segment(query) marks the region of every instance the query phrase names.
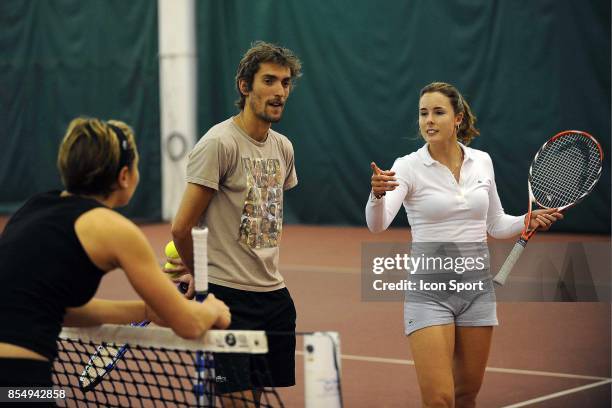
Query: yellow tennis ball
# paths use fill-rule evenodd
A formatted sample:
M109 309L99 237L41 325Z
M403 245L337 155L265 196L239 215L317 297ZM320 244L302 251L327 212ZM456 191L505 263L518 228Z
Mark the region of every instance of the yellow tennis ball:
M176 279L180 277L184 273L180 272L173 272L175 273L170 272L166 272L166 275L171 279ZM168 262L164 265L165 270L171 270L177 268L177 266Z
M173 241L169 241L165 247L165 254L167 258L172 259L180 259L180 257ZM169 262L166 262L164 266L164 270L172 270L180 267ZM182 275L182 272L177 272L173 273L166 273L172 279L176 279Z
M169 241L165 247L165 253L166 257L174 259L176 259L180 258L180 257L173 241Z

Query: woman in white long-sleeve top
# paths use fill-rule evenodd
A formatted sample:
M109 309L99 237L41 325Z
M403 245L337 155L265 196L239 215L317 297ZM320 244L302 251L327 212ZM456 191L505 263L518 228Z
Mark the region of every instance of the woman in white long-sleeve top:
M459 248L482 245L486 249L487 233L496 238L508 238L520 233L525 221L524 216L511 216L504 213L496 187L492 161L487 153L466 146L480 133L475 127L476 119L467 103L455 87L447 83L434 82L421 90L419 105L419 130L426 143L419 150L396 160L391 170L384 171L372 162L371 192L366 208L367 225L372 232L380 232L388 228L403 203L411 228L413 245L425 247L430 243L446 243ZM489 271L485 268L483 275L479 276L484 285L468 296L450 296L446 290L443 294L408 291L404 308L405 332L409 339L423 400L424 407L473 407L482 382L490 348L493 326L497 325L495 295ZM555 210L535 210L530 227L546 231L551 224L563 216Z

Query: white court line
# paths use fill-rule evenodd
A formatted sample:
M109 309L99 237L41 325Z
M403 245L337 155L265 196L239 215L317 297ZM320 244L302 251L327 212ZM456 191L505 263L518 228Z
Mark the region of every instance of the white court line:
M314 265L303 265L291 264L283 265L281 264L279 268L282 273L282 271L299 272L311 272L334 273L353 274L357 274L357 275L361 273L361 269L353 267L318 266Z
M607 377L591 376L574 374L555 372L553 372L530 370L513 369L490 367L486 367L486 371L493 372L511 374L527 375L548 377L565 378L573 379L590 380L598 381L599 380L612 380Z
M515 408L527 406L540 402L568 395L574 393L604 385L612 383L612 379L607 379L595 383L589 384L582 386L569 389L563 391L550 394L518 403L504 406L503 408Z
M281 263L280 269L281 271L296 272L310 272L329 273L352 274L358 275L362 273L361 268L355 267L330 266L328 265L308 265L290 264L282 265ZM531 277L513 276L512 280L516 282L529 283L558 283L558 279L548 278L544 279L537 277Z
M530 370L512 369L492 367L487 367L485 371L499 373L525 375L561 378L575 379L597 381L605 381L612 382L612 378L565 373L542 371ZM414 361L410 360L387 358L364 356L340 354L343 360L363 361L368 362L382 363L402 365L414 365ZM303 355L302 351L296 351L296 355Z
M414 365L414 360L405 360L386 358L372 357L341 354L341 359L346 360L351 360L371 362L384 363L396 364L403 365ZM296 355L304 356L304 353L300 351L296 351Z
M358 275L362 273L361 268L323 265L309 265L289 264L283 265L281 264L280 269L281 271L296 272L309 272L328 273L349 274ZM559 283L560 275L557 278L551 277L522 276L512 275L512 282L517 283L526 283L549 284L555 285ZM607 282L595 282L598 287L608 289L611 283ZM595 284L591 281L580 280L575 283L590 285Z

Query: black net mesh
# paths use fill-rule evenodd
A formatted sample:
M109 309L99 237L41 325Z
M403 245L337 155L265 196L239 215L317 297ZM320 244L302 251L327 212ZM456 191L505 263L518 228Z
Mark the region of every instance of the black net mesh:
M284 407L275 389L262 386L271 378L262 354L243 351L216 353L212 351L203 351L206 347L203 343L201 351L169 345L167 337L161 346L152 345L155 341L155 330L140 329L147 338L145 345L139 344L137 339L118 344L110 338L103 342L93 342L91 338L79 339L76 335L62 336L58 340L59 354L53 365L53 382L67 392L66 399L58 401L59 406L100 407L153 407L176 406L201 407ZM222 371L215 367L216 356L223 361ZM225 336L221 337L235 343L237 336ZM178 344L186 343L181 338L175 337ZM104 333L95 333L99 337L104 337ZM115 331L110 331L109 336L115 335Z

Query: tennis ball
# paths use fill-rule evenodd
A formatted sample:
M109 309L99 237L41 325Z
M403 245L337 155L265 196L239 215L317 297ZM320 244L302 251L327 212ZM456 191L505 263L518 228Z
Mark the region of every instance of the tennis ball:
M166 272L166 275L171 279L178 279L184 273L178 272L173 272L175 273L170 272ZM164 265L165 270L171 270L177 268L177 266L168 262Z
M167 258L174 259L180 259L180 257L173 241L169 241L165 247L165 254ZM178 268L178 266L173 264L167 261L164 266L164 270L172 270ZM175 279L181 276L183 273L166 273L171 279Z
M180 257L173 241L169 241L165 247L165 253L166 257L174 259L176 259L180 258Z

